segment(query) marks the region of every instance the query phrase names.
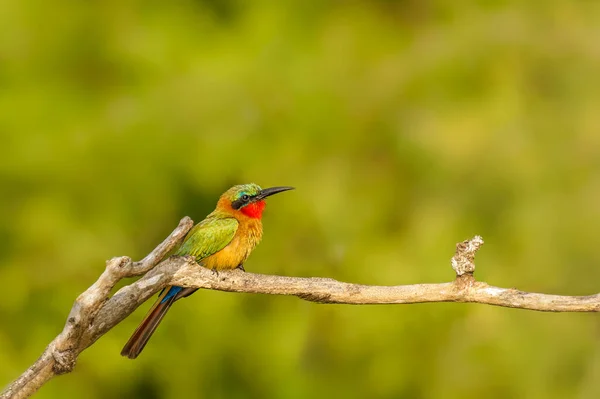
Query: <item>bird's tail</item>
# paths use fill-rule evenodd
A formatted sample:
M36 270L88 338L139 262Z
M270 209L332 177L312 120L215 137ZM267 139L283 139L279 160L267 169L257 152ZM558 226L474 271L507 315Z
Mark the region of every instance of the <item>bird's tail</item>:
M172 287L163 290L163 291L144 319L132 335L121 351L121 355L133 359L137 358L158 326L169 309L177 298L177 296L172 294L173 289L182 288L178 287Z

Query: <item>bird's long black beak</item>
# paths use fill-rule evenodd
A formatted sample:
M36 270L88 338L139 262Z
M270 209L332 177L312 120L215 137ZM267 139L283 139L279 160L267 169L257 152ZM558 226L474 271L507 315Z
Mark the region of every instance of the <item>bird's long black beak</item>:
M282 192L295 189L293 188L295 187L284 186L281 186L277 187L273 187L264 189L259 192L253 199L256 201L261 200L272 195Z

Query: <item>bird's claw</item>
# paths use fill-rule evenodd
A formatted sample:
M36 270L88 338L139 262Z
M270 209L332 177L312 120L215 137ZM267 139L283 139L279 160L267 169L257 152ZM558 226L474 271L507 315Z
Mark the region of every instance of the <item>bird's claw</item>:
M240 264L235 268L241 270L243 272L245 272L245 268L244 268L243 264Z

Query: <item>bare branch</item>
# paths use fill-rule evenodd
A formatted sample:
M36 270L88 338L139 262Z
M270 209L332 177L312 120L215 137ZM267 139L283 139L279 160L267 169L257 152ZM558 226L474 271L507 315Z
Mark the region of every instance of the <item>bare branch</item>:
M52 341L38 360L0 395L0 399L26 398L33 394L52 377L72 370L80 353L130 314L141 304L165 286L175 285L225 291L282 295L292 295L311 302L345 304L403 304L433 302L466 302L550 312L600 312L600 294L585 296L564 296L525 292L514 289L499 288L475 280L473 275L475 268L474 257L476 252L483 244L481 237L477 236L470 240L459 243L451 264L456 273L456 280L446 283L391 286L374 286L346 283L326 278L300 278L248 273L237 270L214 272L199 266L192 257L171 257L155 266L185 235L193 225L192 219L184 218L172 234L150 254L139 262L133 262L127 257L114 258L108 261L106 269L95 283L77 298L62 333ZM109 298L110 291L120 279L146 273L141 279L121 289Z
M129 257L113 258L107 262L106 268L97 281L76 299L63 330L48 346L39 359L24 373L0 394L0 399L29 397L54 376L70 372L74 367L79 353L89 346L99 335L92 334L96 331L107 331L123 319L126 314L111 325L104 323L100 316L106 308L108 303L118 301L116 295L109 299L110 292L118 281L124 278L142 274L151 269L184 237L194 224L188 216L180 221L179 225L160 245L141 261L133 263ZM149 285L147 291L146 299L161 287L155 289ZM160 279L156 282L166 283L168 279ZM142 301L130 309L129 314L133 311ZM96 336L94 340L90 340L89 336Z

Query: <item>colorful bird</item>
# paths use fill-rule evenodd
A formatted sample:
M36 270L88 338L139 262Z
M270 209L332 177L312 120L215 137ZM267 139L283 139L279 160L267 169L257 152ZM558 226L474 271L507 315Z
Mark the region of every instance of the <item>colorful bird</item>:
M261 239L263 234L261 218L265 205L265 198L274 194L293 189L293 187L275 187L263 189L254 183L231 187L221 196L214 211L203 220L192 228L181 245L174 254L180 256L189 255L194 256L200 265L216 271L238 268L244 271L243 264ZM187 288L176 286L170 286L162 290L157 300L139 326L121 351L121 355L134 359L139 355L165 315L174 302L195 292L198 288Z

